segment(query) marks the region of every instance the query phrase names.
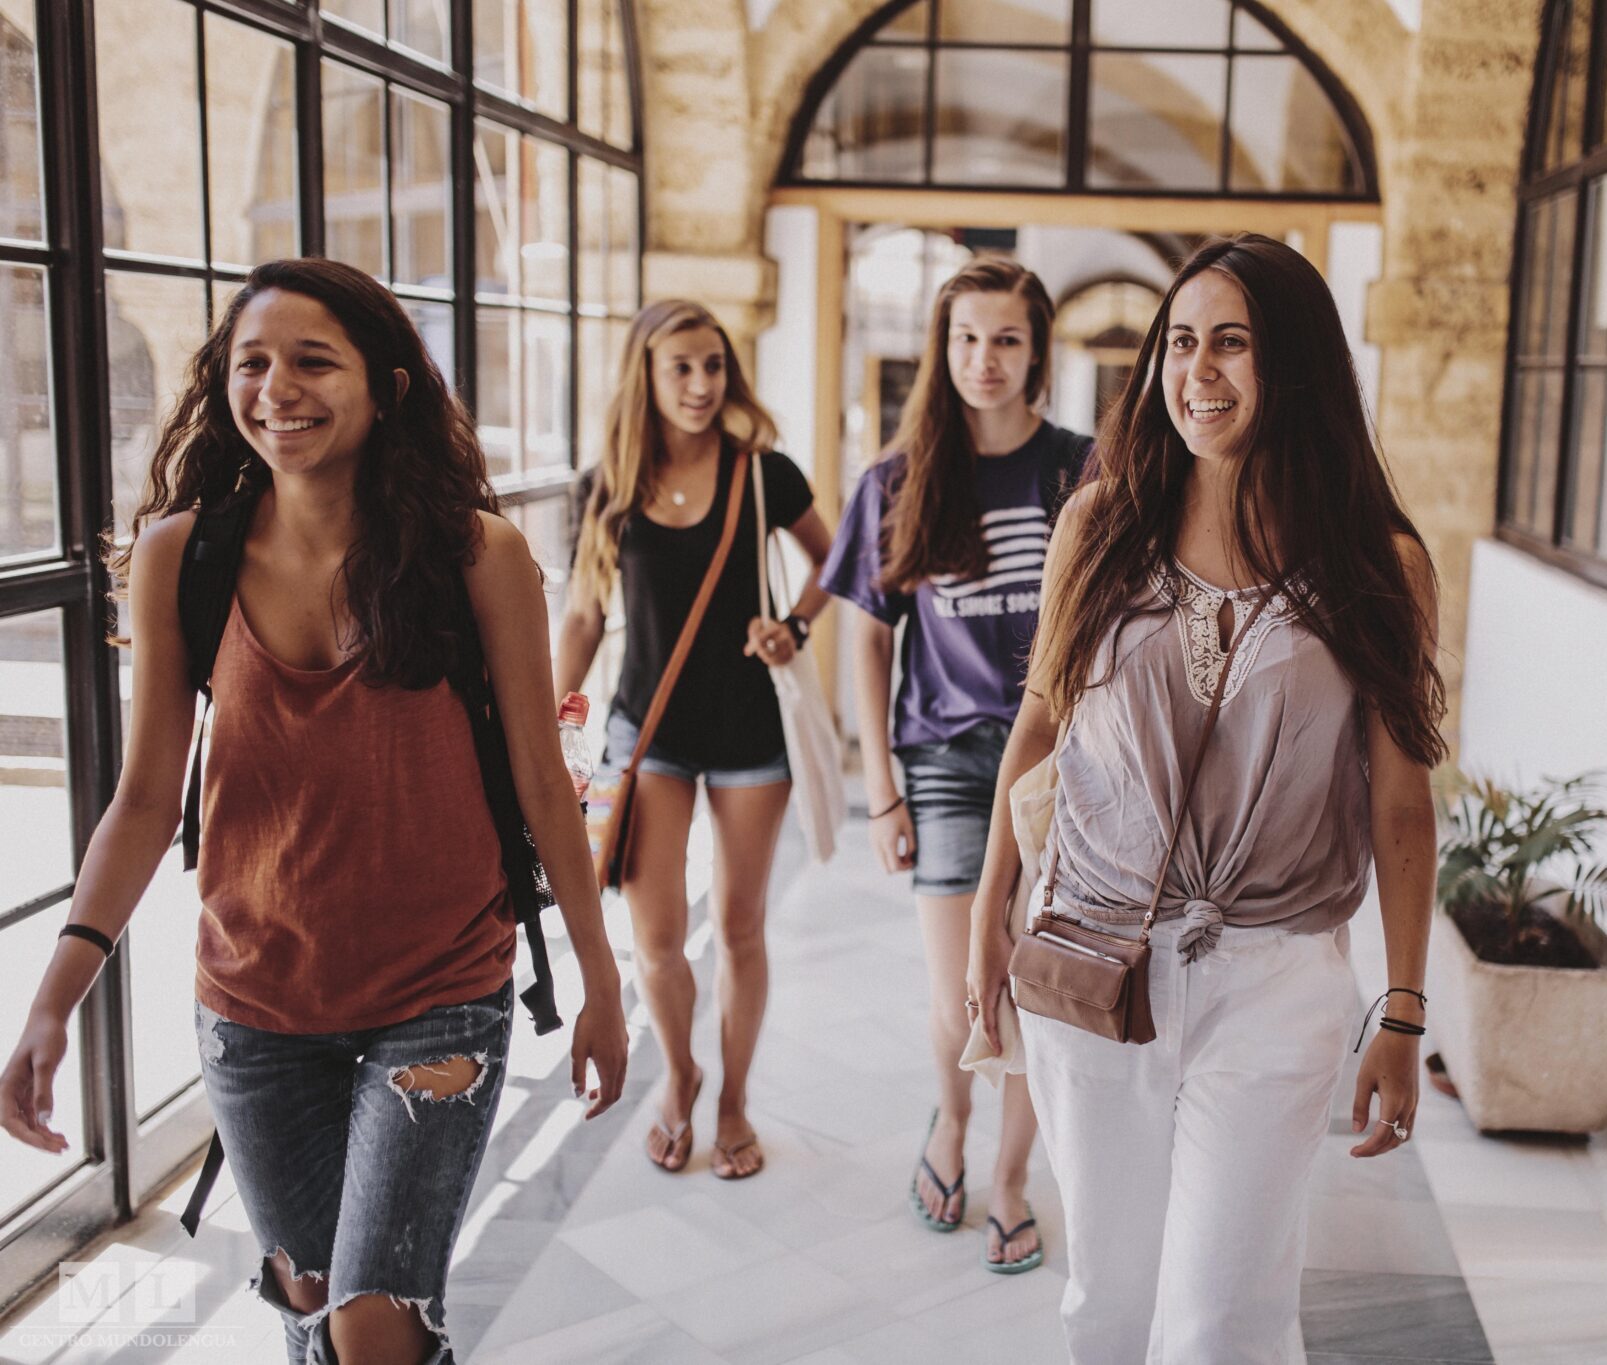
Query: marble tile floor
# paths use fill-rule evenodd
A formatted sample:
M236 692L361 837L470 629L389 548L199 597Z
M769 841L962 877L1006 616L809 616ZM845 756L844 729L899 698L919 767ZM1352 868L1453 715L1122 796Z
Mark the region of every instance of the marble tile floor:
M875 871L856 822L829 868L805 867L797 838L789 836L772 885L772 1003L751 1087L752 1114L768 1155L767 1169L753 1181L724 1183L710 1175L717 1041L709 928L699 903L689 950L702 991L696 1045L712 1078L695 1112L696 1149L688 1170L670 1176L649 1165L641 1149L662 1067L630 983L629 925L621 905L608 910L634 1012L632 1074L618 1111L588 1124L567 1089L566 1044L517 1025L510 1077L452 1270L448 1320L458 1360L481 1365L766 1362L1053 1362L1064 1358L1056 1308L1065 1273L1058 1198L1040 1156L1029 1189L1049 1250L1045 1269L1020 1277L989 1276L978 1264L998 1103L980 1086L970 1154L970 1206L962 1232L936 1237L910 1217L904 1197L932 1098L925 1070L924 972L906 884ZM1412 1146L1381 1162L1349 1159L1349 1070L1316 1175L1300 1317L1308 1365L1588 1365L1607 1363L1607 1154L1601 1145L1566 1148L1480 1138L1455 1103L1428 1091ZM185 1187L84 1258L122 1271L121 1293L94 1322L63 1328L58 1294L46 1294L0 1328L0 1363L70 1365L117 1361L276 1365L284 1359L277 1319L243 1290L257 1255L226 1173L194 1244L176 1227ZM175 1265L196 1278L190 1323L166 1325L140 1286ZM1359 981L1382 979L1382 948L1371 906L1357 919L1353 953ZM561 939L553 943L562 1000L572 1009L579 985ZM693 891L706 891L706 825L695 833Z

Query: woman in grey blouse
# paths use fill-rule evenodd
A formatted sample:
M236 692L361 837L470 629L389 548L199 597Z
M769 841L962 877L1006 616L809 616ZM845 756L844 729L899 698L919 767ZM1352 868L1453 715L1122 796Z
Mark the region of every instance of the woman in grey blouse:
M1125 1045L1023 1011L1028 1080L1067 1215L1069 1279L1062 1310L1072 1361L1268 1365L1289 1360L1296 1332L1307 1181L1324 1133L1356 1002L1345 928L1376 873L1388 959L1386 1019L1363 1059L1353 1104L1354 1157L1374 1157L1408 1141L1415 1110L1423 977L1436 858L1429 770L1442 756L1443 685L1434 663L1435 577L1422 541L1399 505L1371 438L1340 322L1321 275L1289 246L1249 234L1205 244L1177 275L1098 443L1098 475L1071 502L1051 542L1028 690L1001 767L987 857L975 904L967 988L994 1047L1011 946L1004 913L1019 866L1007 805L1010 784L1052 750L1062 718L1071 717L1056 762L1054 909L1136 937L1175 824L1179 846L1162 884L1148 983L1158 1037L1146 1046ZM1189 808L1177 808L1231 641L1242 635Z

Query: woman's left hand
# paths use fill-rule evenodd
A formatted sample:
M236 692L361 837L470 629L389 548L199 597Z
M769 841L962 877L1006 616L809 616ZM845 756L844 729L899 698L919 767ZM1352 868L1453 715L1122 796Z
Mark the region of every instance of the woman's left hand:
M616 976L611 989L603 989L594 993L588 988L586 1001L575 1023L571 1048L572 1080L576 1097L591 1102L583 1117L593 1119L615 1104L622 1092L629 1056L629 1040ZM596 1069L599 1085L591 1090L586 1089L588 1061Z
M1412 1035L1380 1030L1365 1052L1358 1076L1353 1106L1353 1131L1362 1133L1370 1119L1372 1097L1376 1091L1379 1099L1377 1120L1371 1133L1349 1152L1354 1157L1372 1157L1395 1149L1407 1141L1414 1125L1418 1099L1419 1039Z
M748 627L748 640L744 648L744 655L758 657L768 665L779 665L788 663L797 652L791 629L782 621L772 619L767 621L756 616L750 620Z

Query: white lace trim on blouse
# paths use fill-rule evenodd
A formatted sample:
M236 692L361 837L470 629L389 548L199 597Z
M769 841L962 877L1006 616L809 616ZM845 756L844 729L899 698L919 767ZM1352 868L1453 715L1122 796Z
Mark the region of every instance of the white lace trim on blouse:
M1221 642L1219 614L1224 602L1232 602L1235 638L1259 600L1261 588L1225 590L1207 583L1180 564L1175 564L1176 574L1172 578L1157 572L1151 578L1158 593L1176 599L1175 617L1183 651L1190 693L1199 704L1209 709L1227 653ZM1253 666L1263 641L1274 626L1291 615L1291 604L1286 593L1279 591L1272 598L1237 651L1223 696L1224 706L1235 697Z

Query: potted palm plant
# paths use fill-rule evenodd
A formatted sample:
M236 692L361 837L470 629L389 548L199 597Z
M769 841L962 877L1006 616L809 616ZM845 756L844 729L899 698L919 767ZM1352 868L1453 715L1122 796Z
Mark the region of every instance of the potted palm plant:
M1607 1127L1607 937L1607 865L1596 854L1607 828L1607 814L1593 773L1524 790L1456 774L1442 790L1443 828L1436 900L1449 920L1433 937L1431 996L1435 1006L1434 1032L1448 1076L1477 1127L1484 1131L1536 1131L1583 1134Z

